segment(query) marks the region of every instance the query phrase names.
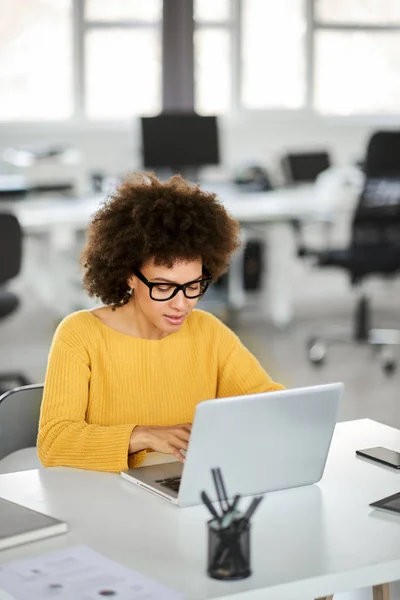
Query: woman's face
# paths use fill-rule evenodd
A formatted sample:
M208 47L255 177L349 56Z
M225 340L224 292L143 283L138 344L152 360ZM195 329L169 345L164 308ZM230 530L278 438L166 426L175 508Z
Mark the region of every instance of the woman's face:
M198 298L187 298L181 289L171 300L161 301L153 300L150 296L150 291L146 284L134 274L127 282L133 290L133 300L138 318L149 330L149 334L163 337L171 333L177 332L198 302ZM173 290L171 284L183 284L203 279L202 260L189 261L176 261L171 268L163 266L156 266L152 260L141 267L140 272L149 282L159 282L159 286L153 290L153 295L166 298ZM194 284L192 293L196 293Z

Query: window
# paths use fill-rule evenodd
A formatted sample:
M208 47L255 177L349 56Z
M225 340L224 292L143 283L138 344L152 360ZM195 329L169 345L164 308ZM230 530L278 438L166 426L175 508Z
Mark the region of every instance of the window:
M85 9L85 16L88 21L107 22L124 21L136 21L150 23L156 23L161 21L162 15L162 5L161 0L86 0Z
M400 106L400 0L194 0L194 65L195 109L199 114L222 114L235 110L306 110L325 115L397 114ZM0 121L65 121L76 116L96 121L131 119L135 116L158 114L162 108L162 22L163 0L1 0L0 47ZM186 86L191 86L191 72L188 72Z
M195 22L194 47L195 64L194 69L195 93L195 109L200 114L218 114L226 112L230 109L232 101L232 29L231 0L194 0L194 18Z
M398 112L400 104L400 83L398 76L400 65L400 54L398 50L400 42L400 3L396 0L315 0L314 47L315 62L314 81L314 106L320 113L344 115L390 113Z
M159 112L161 96L160 83L160 47L158 31L134 28L130 29L121 29L117 27L110 29L90 29L86 35L86 70L85 74L86 92L85 105L87 116L94 119L122 119L141 114L154 114Z
M158 113L161 108L161 30L162 4L161 0L112 0L86 0L85 11L85 114L91 119L119 119L130 118L136 115L149 115Z
M61 120L69 118L73 114L72 31L72 0L1 0L0 74L0 121L52 120Z
M194 19L197 24L208 24L212 23L227 24L225 23L231 19L231 11L230 0L194 0Z
M291 109L300 108L304 105L306 90L306 71L305 40L307 25L303 0L242 0L242 28L241 97L243 107L250 109Z
M297 109L304 105L306 93L306 69L305 40L307 28L305 0L233 0L195 0L195 89L196 109L199 113L206 114L227 112L235 103L247 109ZM241 19L235 18L241 12Z
M305 0L232 0L195 0L195 89L196 109L199 113L206 114L227 112L235 104L248 109L298 109L304 105L306 93L306 70L305 39L307 27L305 7ZM241 12L240 23L238 16Z
M323 114L351 115L362 114L396 113L400 104L400 82L398 75L400 64L400 0L279 0L195 0L195 88L196 110L201 113L223 113L235 106L249 110L297 110L307 108Z
M340 24L351 23L359 25L385 25L400 24L400 3L396 0L315 0L315 10L316 20L320 22Z
M220 114L228 111L231 104L231 80L230 37L229 32L223 29L219 30L201 28L195 32L195 39L194 37L196 62L195 69L195 101L196 109L199 114Z
M386 112L393 113L397 112L400 106L400 81L398 75L400 71L400 29L399 32L344 32L326 31L317 33L316 46L316 72L315 105L318 110L324 113L348 115L354 114Z

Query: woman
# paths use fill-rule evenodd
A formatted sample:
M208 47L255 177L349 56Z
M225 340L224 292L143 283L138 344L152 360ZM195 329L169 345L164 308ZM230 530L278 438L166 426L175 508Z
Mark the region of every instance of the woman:
M89 229L88 241L83 253L84 285L90 296L100 298L104 306L89 311L83 310L68 316L59 326L54 337L49 357L39 429L38 450L40 459L45 466L65 466L115 472L140 465L148 450L171 454L183 462L190 437L191 425L196 405L203 400L282 389L281 385L274 383L253 356L227 327L211 314L193 309L210 284L226 271L230 257L239 245L239 225L228 214L213 194L190 185L178 175L163 183L153 175L142 174L128 179L94 216Z

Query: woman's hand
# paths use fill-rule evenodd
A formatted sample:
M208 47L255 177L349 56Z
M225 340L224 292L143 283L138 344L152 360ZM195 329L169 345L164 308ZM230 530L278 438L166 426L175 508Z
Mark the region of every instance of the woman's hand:
M157 452L174 455L180 462L184 462L184 457L180 450L187 451L192 426L190 422L173 426L136 426L131 435L129 446L129 455L144 449L149 448Z

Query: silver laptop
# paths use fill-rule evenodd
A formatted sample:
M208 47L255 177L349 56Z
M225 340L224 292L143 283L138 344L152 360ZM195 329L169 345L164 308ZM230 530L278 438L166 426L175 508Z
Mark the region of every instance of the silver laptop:
M344 389L342 382L325 385L204 401L197 405L193 423L191 437L184 465L177 461L131 469L121 472L122 477L181 507L201 504L200 492L205 489L212 500L216 500L211 473L212 468L220 466L229 498L237 494L248 496L316 483L322 477L337 417L339 401Z

